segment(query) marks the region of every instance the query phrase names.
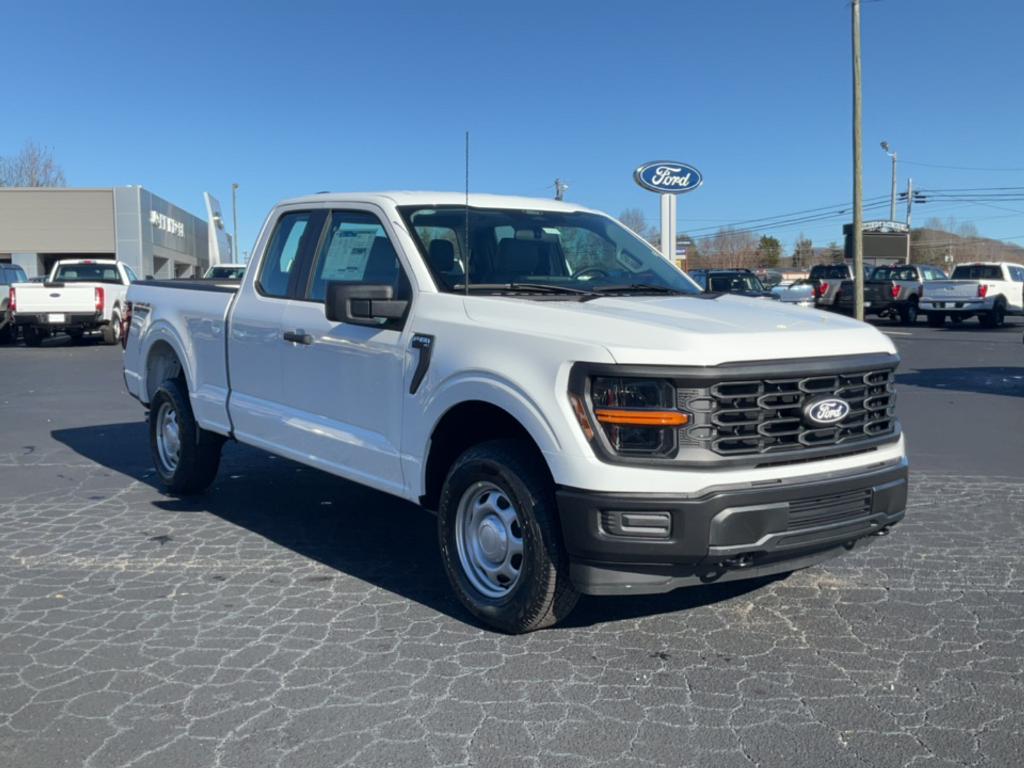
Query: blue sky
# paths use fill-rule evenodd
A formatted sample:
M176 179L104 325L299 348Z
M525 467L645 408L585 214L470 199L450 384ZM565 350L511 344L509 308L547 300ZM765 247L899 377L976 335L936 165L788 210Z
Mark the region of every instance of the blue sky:
M249 250L268 209L277 199L323 190L462 189L464 130L472 131L471 185L474 191L547 196L556 175L569 181L568 199L615 213L637 206L655 221L658 197L635 186L630 172L643 161L671 157L700 167L706 184L679 201L680 230L692 230L851 200L850 11L846 0L519 1L218 3L0 2L5 29L5 63L0 74L0 154L14 153L27 138L52 146L72 186L140 184L197 214L203 211L201 193L208 189L230 207L230 182L239 182L240 247ZM916 187L1023 186L1024 171L968 171L932 167L1024 168L1024 60L1018 55L1024 8L1017 0L881 0L863 5L865 196L888 194L890 165L878 142L885 137L908 162L900 167L900 188L912 174ZM982 234L1024 242L1024 212L939 202L914 208L916 224L933 215L974 221ZM839 221L770 230L789 246L801 229L819 245L841 239Z

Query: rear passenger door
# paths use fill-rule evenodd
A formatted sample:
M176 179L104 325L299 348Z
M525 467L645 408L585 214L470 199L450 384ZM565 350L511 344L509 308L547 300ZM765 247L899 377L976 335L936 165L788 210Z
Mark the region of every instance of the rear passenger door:
M411 299L411 285L385 225L371 207L354 206L330 211L322 239L303 288L284 310L283 328L297 340L285 345L283 363L284 387L287 394L289 423L288 446L301 459L333 473L394 493L404 492L400 458L401 430L409 312L404 320L366 327L327 320L323 306L328 281L392 286L396 299Z
M326 210L313 208L308 210L284 210L274 224L256 279L243 281L231 315L228 357L231 391L229 409L235 433L240 438L271 451L287 445L291 429L286 408L292 399L286 395L283 371L285 353L289 345L283 337L284 312L305 274L322 232Z

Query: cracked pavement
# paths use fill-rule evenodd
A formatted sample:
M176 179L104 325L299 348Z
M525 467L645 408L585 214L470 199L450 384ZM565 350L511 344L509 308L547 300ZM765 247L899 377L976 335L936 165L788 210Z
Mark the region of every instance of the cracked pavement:
M937 410L1000 411L1003 427L1024 414L1024 385L1013 390L1013 376L1023 373L1019 325L1004 332L951 336L924 327L895 338L904 357L900 407L914 463L907 521L865 549L790 576L629 598L585 598L564 626L520 637L498 635L474 624L450 594L437 554L433 519L407 504L252 449L230 444L214 490L187 502L166 496L155 488L141 408L122 391L118 350L97 346L0 349L0 531L0 764L14 768L420 766L1016 766L1024 749L1024 483L1020 429L985 445L986 420L943 447L930 438L915 455L915 428L930 436ZM965 366L1003 366L1009 385L972 385ZM946 380L927 371L956 369Z

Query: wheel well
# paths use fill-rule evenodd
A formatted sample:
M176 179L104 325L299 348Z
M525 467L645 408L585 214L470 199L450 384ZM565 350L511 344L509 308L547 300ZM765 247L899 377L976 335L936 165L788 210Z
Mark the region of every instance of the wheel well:
M187 386L183 368L177 355L169 343L162 341L157 341L150 349L146 364L146 374L147 402L151 401L160 385L167 379L178 379Z
M455 406L445 413L432 431L425 471L425 492L420 498L421 506L436 511L444 481L450 467L461 454L472 446L488 440L509 438L522 440L535 452L546 468L541 451L529 433L516 418L500 407L481 401L467 401Z

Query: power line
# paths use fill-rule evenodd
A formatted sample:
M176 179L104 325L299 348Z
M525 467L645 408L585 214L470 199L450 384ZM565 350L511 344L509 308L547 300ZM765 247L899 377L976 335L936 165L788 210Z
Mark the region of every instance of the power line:
M899 161L904 164L943 169L955 170L972 171L999 172L1024 172L1024 168L1020 168L1006 167L1002 168L992 167L979 167L961 166L945 165L903 160Z

